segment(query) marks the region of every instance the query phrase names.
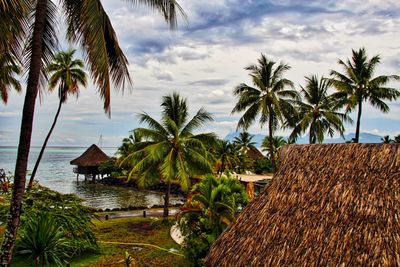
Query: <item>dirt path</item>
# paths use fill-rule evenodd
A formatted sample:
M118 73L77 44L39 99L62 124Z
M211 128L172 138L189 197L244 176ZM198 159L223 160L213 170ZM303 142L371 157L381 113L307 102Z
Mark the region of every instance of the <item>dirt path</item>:
M118 213L102 215L99 216L100 218L105 219L126 218L131 217L144 217L144 212L146 212L146 217L159 217L163 216L163 209L155 209L153 210L132 211L126 212ZM173 208L169 209L169 216L174 216L179 212L179 208Z

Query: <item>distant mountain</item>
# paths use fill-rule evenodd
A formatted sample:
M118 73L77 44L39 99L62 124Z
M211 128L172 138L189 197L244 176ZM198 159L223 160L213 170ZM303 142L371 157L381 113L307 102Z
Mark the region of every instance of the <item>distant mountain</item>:
M383 142L381 140L382 136L377 135L368 133L360 133L359 142L362 143L379 143ZM340 138L325 138L324 143L346 143L344 142L349 141L354 137L355 133L351 133L344 135L344 139L339 137ZM261 148L262 141L265 137L267 135L257 134L253 134L254 136L253 140L256 142L256 146ZM240 132L231 132L223 139L229 141L233 141L235 137L239 136ZM296 143L299 144L307 144L309 139L307 135L298 139Z

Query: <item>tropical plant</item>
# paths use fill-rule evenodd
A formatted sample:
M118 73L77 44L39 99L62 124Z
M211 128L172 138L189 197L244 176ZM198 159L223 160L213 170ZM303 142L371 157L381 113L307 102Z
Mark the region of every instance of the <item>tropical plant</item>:
M248 85L243 83L237 86L234 90L233 94L238 97L238 101L232 111L234 113L245 111L241 118L239 119L238 126L244 129L248 129L258 116L261 126L268 124L269 137L271 141L270 154L273 155L272 139L275 131L278 129L280 123L284 121L284 118L294 113L292 104L292 100L298 98L298 93L294 90L287 90L286 87L293 87L293 83L289 80L283 77L284 73L290 69L288 65L281 63L276 66L276 62L268 59L262 53L257 65L251 65L245 68L250 74L254 87ZM271 158L273 169L275 169L276 164L274 156Z
M0 264L8 266L10 264L18 226L22 201L25 189L26 173L31 140L34 112L40 79L43 85L46 76L43 66L49 63L53 53L57 46L57 35L55 31L56 23L56 13L60 7L66 16L67 28L67 39L80 44L86 55L87 64L94 82L98 87L99 94L104 101L104 109L110 116L110 102L111 80L116 88L124 88L126 83L130 83L127 59L119 46L116 35L108 16L105 11L100 0L88 1L62 0L59 5L50 0L29 1L23 0L20 1L1 1L1 21L6 23L0 23L0 34L16 28L15 33L18 37L10 39L1 43L0 52L6 51L10 46L18 50L21 38L24 32L24 24L28 35L26 49L22 54L26 56L27 68L27 86L22 114L21 127L14 178L14 188L12 202L2 244L0 250ZM134 4L143 4L162 13L167 22L175 29L177 20L176 11L184 15L183 10L175 0L158 1L154 0L146 0L138 1L130 0ZM19 3L26 3L28 8L19 10ZM28 15L28 9L32 5L32 12Z
M128 138L124 138L122 142L121 146L118 147L117 151L117 155L121 158L126 158L127 156L133 152L133 145L135 144L143 141L143 139L139 132L134 130L132 130Z
M310 77L306 77L306 87L301 87L302 99L295 101L296 105L296 115L291 118L295 119L292 132L289 138L291 140L295 140L309 129L309 144L322 143L324 139L324 136L327 132L332 138L336 131L340 133L342 137L344 130L343 122L353 122L347 114L339 112L341 106L334 94L329 96L330 81L322 77L319 80L317 76L314 75Z
M67 101L69 95L79 96L80 85L86 87L87 83L87 75L83 69L84 65L83 61L79 59L74 59L75 50L69 50L67 51L61 51L54 55L52 62L46 67L46 72L51 75L48 89L51 93L58 86L58 90L59 104L53 122L40 151L31 175L29 181L28 188L31 188L38 168L48 142L56 124L63 104Z
M278 157L278 153L280 148L289 143L281 136L274 136L272 140L273 151L273 155L275 158L276 160ZM270 149L271 146L269 137L266 136L263 140L261 145L262 151L267 153L269 157L270 158L271 158Z
M222 173L227 169L232 169L236 167L240 161L239 155L240 153L239 146L233 144L228 141L224 140L219 140L216 147L215 152L215 157L218 163L217 173L223 174Z
M240 168L238 170L239 172L243 170L243 171L247 169L249 164L250 159L249 159L248 155L248 151L251 149L255 149L255 147L256 143L253 141L254 135L252 135L247 132L241 132L238 137L234 137L233 144L236 145L239 150L239 152L238 156L240 164Z
M395 140L391 139L389 135L387 135L382 138L381 139L382 143L386 144L390 144L395 142Z
M164 220L167 219L169 212L169 200L171 183L179 183L183 190L187 191L190 187L190 177L204 174L212 172L211 155L208 151L208 146L214 144L216 139L215 134L211 133L194 134L194 131L213 119L210 113L201 108L193 118L189 120L188 108L186 99L181 98L178 93L162 97L162 109L161 120L157 120L145 113L139 115L140 123L146 123L149 128L140 128L136 129L145 140L134 145L134 152L124 159L122 163L131 162L133 167L129 174L130 179L135 174L139 186L148 186L160 182L160 178L167 185L164 200Z
M38 267L40 262L42 266L49 263L53 263L58 266L64 266L65 260L72 255L68 253L70 245L69 239L65 237L62 228L52 216L45 212L40 212L34 215L36 216L31 216L24 224L19 233L20 238L17 247L18 254L27 254L35 260L35 266Z
M383 100L394 101L400 96L400 92L396 88L385 87L391 80L399 80L400 77L396 75L391 75L387 76L383 75L374 77L374 73L376 68L380 62L380 56L378 55L368 59L366 49L362 48L357 51L352 50L352 58L345 62L341 60L337 61L344 70L343 74L332 69L331 73L332 78L328 80L336 87L339 92L337 95L341 97L347 112L351 112L358 107L355 138L355 143L359 142L360 127L363 103L367 101L374 107L385 113L389 112L389 107Z
M19 81L14 76L21 74L21 69L15 57L14 57L9 54L5 53L0 55L0 97L4 104L7 104L8 98L8 92L12 86L17 92L21 92L21 86Z
M394 143L400 143L400 134L396 136L394 136Z
M184 242L185 256L192 266L202 266L203 260L212 244L229 224L234 220L234 214L248 202L248 198L246 194L244 186L236 179L224 177L216 178L211 175L207 175L200 183L195 185L191 192L191 196L179 214L179 225L185 237Z

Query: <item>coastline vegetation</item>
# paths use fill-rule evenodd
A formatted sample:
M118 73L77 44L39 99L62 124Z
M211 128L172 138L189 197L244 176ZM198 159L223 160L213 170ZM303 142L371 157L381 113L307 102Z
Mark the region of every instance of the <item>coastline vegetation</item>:
M73 195L63 195L34 183L35 175L47 143L58 119L62 105L66 102L68 95L78 95L80 86L86 87L87 81L83 60L74 59L74 50L54 54L58 47L56 30L57 10L61 9L66 18L67 40L79 44L86 54L86 65L102 100L105 113L110 116L110 93L112 85L118 89L129 88L131 81L128 70L128 62L119 44L113 27L100 1L83 1L63 0L59 6L49 0L37 0L34 7L27 1L13 1L0 7L0 98L7 104L9 90L22 91L16 76L27 71L27 86L22 114L20 138L14 176L11 182L3 174L0 181L3 194L0 203L0 219L4 233L0 250L0 266L10 266L14 251L16 264L53 265L60 266L72 262L86 266L105 266L109 264L150 265L202 266L209 248L222 232L235 220L236 216L249 201L245 188L237 179L229 177L231 173L273 173L279 165L279 150L283 145L293 143L301 136L308 133L310 144L322 143L326 135L332 136L337 133L343 136L345 123L352 123L349 113L357 111L356 130L353 142L359 143L363 106L366 101L383 113L389 112L388 102L400 98L400 90L388 86L389 82L400 80L398 75L375 75L375 71L380 62L380 56L368 57L365 49L353 50L351 59L337 61L344 73L332 70L329 77L307 76L305 85L296 90L294 83L285 76L290 66L282 62L278 63L262 53L256 63L246 67L253 85L242 83L234 88L233 93L237 100L231 113L241 113L237 128L244 131L232 142L218 139L214 132L202 133L202 127L213 121L213 115L203 108L190 118L188 101L176 92L162 97L160 120L145 113L139 114L139 121L147 126L133 129L118 149L117 156L100 167L101 172L116 177L127 177L143 188L161 183L165 184L165 192L162 223L158 218L120 218L107 221L99 220L91 209L82 205L82 200ZM27 193L25 186L36 99L46 83L52 91L58 86L59 105L52 125L46 138L30 179ZM177 12L185 18L185 13L176 1L128 1L134 4L143 4L160 12L172 28L176 27ZM186 202L176 219L169 217L171 185L178 185L186 193ZM261 146L268 156L252 157L251 153L258 151L252 136L246 131L257 121L260 127L267 126L267 135ZM182 247L174 243L169 232L172 223L178 224L184 238ZM281 129L288 129L292 132L287 140L274 134ZM391 139L388 135L381 139L383 143L400 143L400 134ZM26 46L21 43L26 37L29 41ZM157 249L145 248L144 244Z

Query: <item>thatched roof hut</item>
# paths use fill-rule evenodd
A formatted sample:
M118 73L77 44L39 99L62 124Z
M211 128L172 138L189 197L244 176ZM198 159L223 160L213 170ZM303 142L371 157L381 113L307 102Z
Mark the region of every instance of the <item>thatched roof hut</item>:
M70 162L71 165L86 166L84 167L91 166L98 166L105 162L109 160L109 158L97 145L93 144L80 156Z
M91 175L94 181L96 175L100 173L98 167L103 163L109 160L109 158L99 147L94 144L88 148L82 155L75 159L71 161L70 162L71 165L77 165L77 167L73 169L75 173L80 174Z
M331 144L329 145L295 145L285 146L281 152L281 164L272 181L260 195L244 209L237 219L218 239L211 248L206 260L207 266L390 266L400 266L400 145L370 144Z
M255 160L265 158L263 154L255 147L249 147L247 151L246 152L247 157L252 160L255 161Z

